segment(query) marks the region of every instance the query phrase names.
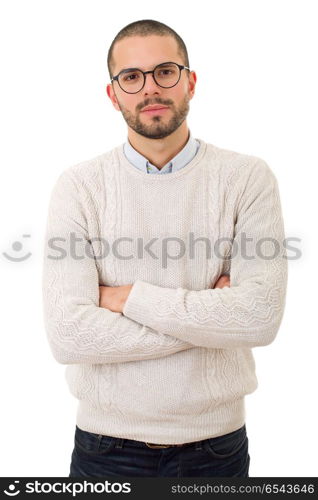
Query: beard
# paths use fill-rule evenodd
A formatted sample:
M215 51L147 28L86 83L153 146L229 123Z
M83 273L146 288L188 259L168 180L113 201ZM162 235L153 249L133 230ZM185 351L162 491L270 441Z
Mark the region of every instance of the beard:
M139 112L135 115L121 105L117 99L121 112L128 126L134 130L137 133L149 139L161 139L166 137L173 133L183 122L187 117L189 110L189 98L187 94L177 109L171 101L159 102L157 101L153 102L147 101L139 108L142 108L148 105L159 104L169 106L172 113L172 116L166 124L164 116L156 115L151 118L151 123L145 123L140 120L139 116Z

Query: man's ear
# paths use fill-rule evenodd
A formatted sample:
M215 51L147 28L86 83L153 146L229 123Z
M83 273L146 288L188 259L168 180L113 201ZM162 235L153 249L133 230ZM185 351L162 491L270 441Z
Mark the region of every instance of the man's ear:
M195 71L191 71L189 75L189 90L191 98L192 98L195 92L195 87L197 79L197 75L196 75Z
M107 84L106 88L106 92L111 101L113 105L116 110L120 111L120 107L119 107L117 99L115 94L113 88L112 84Z

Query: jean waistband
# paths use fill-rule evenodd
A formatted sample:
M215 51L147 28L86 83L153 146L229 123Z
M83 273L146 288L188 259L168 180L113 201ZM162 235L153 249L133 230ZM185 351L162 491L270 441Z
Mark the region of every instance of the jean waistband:
M161 444L145 442L139 441L139 443L143 444L150 448L157 449L162 449L171 447L175 447L192 446L190 445L195 446L195 449L198 450L202 449L202 440L198 441L179 444ZM128 439L121 438L117 438L117 442L115 446L117 448L122 448L124 443Z

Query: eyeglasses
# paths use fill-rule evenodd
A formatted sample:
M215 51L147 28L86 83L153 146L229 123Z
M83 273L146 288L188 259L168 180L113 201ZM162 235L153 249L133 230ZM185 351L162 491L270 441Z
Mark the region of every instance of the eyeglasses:
M156 84L163 88L170 88L175 86L179 82L182 70L185 69L190 71L190 68L173 62L166 62L158 65L151 71L143 71L137 68L130 68L122 70L119 74L110 78L112 83L115 79L123 91L130 94L138 93L144 87L146 79L146 74L152 74Z

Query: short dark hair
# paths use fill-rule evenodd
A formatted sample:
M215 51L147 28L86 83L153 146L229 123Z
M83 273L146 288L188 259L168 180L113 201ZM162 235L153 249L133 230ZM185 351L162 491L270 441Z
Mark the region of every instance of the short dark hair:
M176 40L178 47L178 52L182 57L185 66L190 67L187 49L185 44L181 37L171 28L165 24L155 20L149 19L145 19L130 23L120 30L112 42L108 51L107 62L108 70L110 78L113 76L112 71L114 67L113 52L115 43L125 38L135 36L140 36L144 37L153 35L164 36L171 36Z

